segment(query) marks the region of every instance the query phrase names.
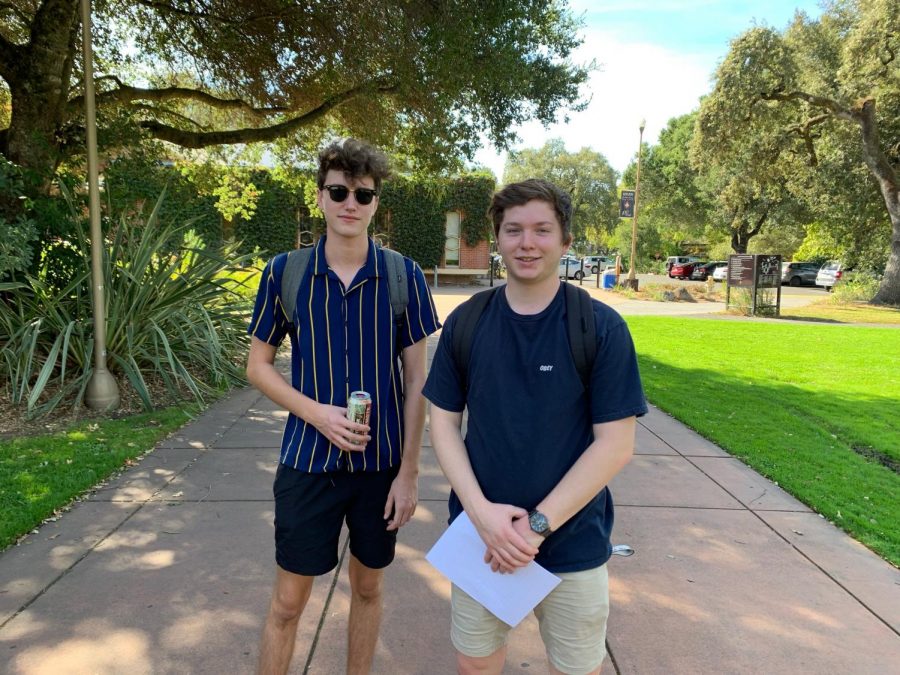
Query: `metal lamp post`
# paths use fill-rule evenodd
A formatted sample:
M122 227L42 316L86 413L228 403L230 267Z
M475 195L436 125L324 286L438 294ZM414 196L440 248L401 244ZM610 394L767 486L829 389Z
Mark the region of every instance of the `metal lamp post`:
M625 285L637 292L639 283L636 277L636 271L635 267L638 217L640 181L640 176L642 153L642 137L646 122L643 118L640 123L639 132L639 148L636 178L634 208L632 229L631 250L629 265L629 271Z
M117 408L120 400L117 383L107 369L106 348L106 311L102 263L103 243L100 219L97 142L94 79L91 40L91 11L90 0L81 0L84 68L85 110L89 196L92 280L93 288L94 369L85 391L85 402L91 408L104 410Z

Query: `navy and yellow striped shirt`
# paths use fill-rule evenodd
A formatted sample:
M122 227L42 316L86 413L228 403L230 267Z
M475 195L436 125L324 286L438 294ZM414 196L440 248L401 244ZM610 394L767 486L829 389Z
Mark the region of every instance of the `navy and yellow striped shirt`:
M288 253L280 254L270 261L263 272L248 334L277 347L286 335L290 336L292 351L291 384L305 395L321 403L345 407L350 392L363 389L372 395L370 440L364 452L343 453L312 425L290 413L282 439L280 462L309 473L337 471L377 471L400 464L403 435L403 393L397 339L401 348L417 343L441 327L422 269L406 257L409 301L399 334L391 306L383 254L370 238L367 260L348 289L328 266L324 252L325 236L316 245L304 278L299 287L295 313L291 320L286 316L280 298L282 277Z

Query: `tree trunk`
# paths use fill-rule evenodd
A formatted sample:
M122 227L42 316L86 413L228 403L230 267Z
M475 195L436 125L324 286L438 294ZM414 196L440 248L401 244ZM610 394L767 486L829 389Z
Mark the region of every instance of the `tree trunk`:
M900 306L900 193L895 191L892 199L885 198L892 225L891 251L879 289L872 301L875 304L886 304Z
M865 164L877 181L888 212L892 227L891 252L880 287L872 302L878 304L900 305L900 186L896 172L881 148L875 112L875 101L867 98L855 114L855 118L860 125L863 155Z
M45 0L36 15L32 27L32 41L20 49L14 62L3 63L2 74L10 87L12 115L5 139L7 158L25 169L31 191L46 192L59 160L60 133L64 118L79 21L77 0Z
M746 236L747 232L746 224L742 223L739 229L732 229L731 246L735 254L746 254L749 238Z
M737 228L732 227L731 245L735 254L746 254L749 242L752 238L759 234L767 219L769 207L766 207L757 219L755 224L751 224L747 216L741 216L741 221Z

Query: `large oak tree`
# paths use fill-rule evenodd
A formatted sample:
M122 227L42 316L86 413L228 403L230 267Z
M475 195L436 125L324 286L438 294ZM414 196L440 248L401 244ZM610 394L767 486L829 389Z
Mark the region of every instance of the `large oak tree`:
M799 13L790 27L782 33L766 27L756 27L737 37L717 73L714 90L701 106L698 130L705 140L704 155L714 163L738 160L749 139L773 158L767 163L760 154L744 167L748 177L760 176L767 168L776 180L789 183L799 177L808 183L819 172L824 179L821 186L835 189L837 184L820 163L820 153L835 154L833 148L846 148L845 132L849 127L856 137L856 164L864 165L883 203L883 226L891 230L889 255L882 282L873 302L900 304L900 107L900 0L835 0L817 21ZM859 181L855 186L843 181L843 190L871 200L871 187ZM791 158L804 158L806 171L789 170ZM859 209L859 221L869 224L867 209Z
M302 2L295 0L95 0L94 26L101 139L108 147L127 142L129 129L188 148L275 140L294 136L312 143L329 130L363 136L390 149L403 148L423 166L442 166L475 152L482 132L502 148L514 140L512 129L527 118L551 122L560 110L579 108L579 91L588 69L569 60L578 43L578 24L559 2L542 0L371 0ZM7 0L0 3L0 74L8 88L12 114L7 128L0 131L0 153L41 176L44 185L60 162L83 146L83 110L80 55L79 0Z

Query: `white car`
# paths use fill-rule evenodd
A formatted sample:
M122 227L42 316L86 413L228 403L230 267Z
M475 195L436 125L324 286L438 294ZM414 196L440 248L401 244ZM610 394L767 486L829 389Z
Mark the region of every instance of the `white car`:
M836 284L842 281L846 281L850 275L848 271L840 261L829 261L823 265L816 275L815 281L815 285L823 288L827 291L831 291Z
M558 269L558 276L566 278L580 280L585 276L585 272L583 262L576 257L567 255L562 257L559 262Z
M712 279L716 281L725 281L727 277L728 271L728 265L726 264L715 269L712 274Z
M586 270L589 269L591 274L596 274L615 265L615 259L608 256L586 256L583 260L584 266Z

